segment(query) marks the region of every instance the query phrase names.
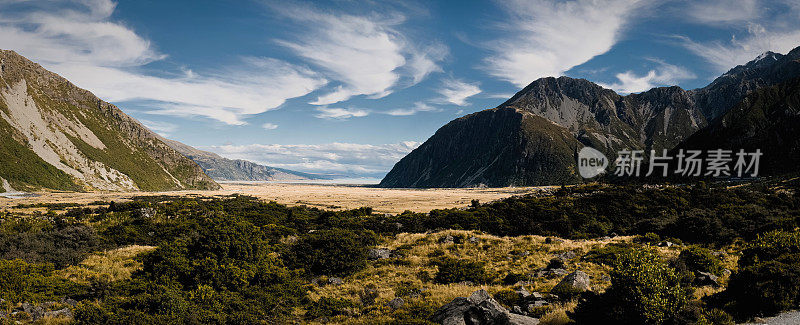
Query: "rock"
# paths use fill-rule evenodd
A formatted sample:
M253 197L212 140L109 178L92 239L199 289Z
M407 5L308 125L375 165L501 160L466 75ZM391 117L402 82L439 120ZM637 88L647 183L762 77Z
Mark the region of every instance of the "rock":
M598 240L603 241L608 241L612 239L610 236L605 236L603 237L602 237Z
M521 307L516 305L512 307L512 312L516 314L524 315L524 313Z
M368 250L368 258L374 260L388 259L388 258L392 257L392 252L390 249L384 248L375 248L377 249L372 249Z
M581 271L575 271L562 279L551 291L557 294L571 294L583 292L591 290L590 277L585 272Z
M663 241L658 244L659 247L664 247L668 248L674 246L674 243L667 241Z
M732 273L733 272L729 269L724 269L722 272L723 276L726 277L730 277L730 276Z
M450 235L447 235L440 238L439 243L444 244L450 244L454 243L454 237Z
M398 297L397 297L393 299L386 305L389 306L392 310L396 310L401 308L404 306L405 302L402 298Z
M716 275L710 273L698 271L695 272L697 275L694 281L697 285L703 286L710 285L716 287L720 286L719 285L718 278Z
M479 239L477 237L473 236L472 236L468 239L470 243L475 243L479 242Z
M521 287L514 291L520 295L520 297L525 298L526 298L532 295L523 287Z
M138 210L138 216L141 218L147 219L151 219L155 216L156 212L156 210L152 208L148 207L145 207Z
M511 313L503 307L496 301L484 290L477 290L469 298L459 297L437 310L431 320L436 323L446 325L498 324L521 325L535 325L539 323L538 319Z
M541 293L537 292L532 292L530 296L535 299L539 300L543 299L543 295Z
M333 285L341 285L343 284L343 280L340 278L334 277L330 277L327 282L328 284Z
M43 316L52 318L61 317L68 318L72 317L72 313L70 309L68 308L64 308L59 310L53 311L44 312Z
M559 258L563 260L563 261L567 261L576 257L578 255L573 251L568 251L555 255L556 258Z
M618 237L618 235L619 234L615 233L612 232L609 236L613 238L614 237Z

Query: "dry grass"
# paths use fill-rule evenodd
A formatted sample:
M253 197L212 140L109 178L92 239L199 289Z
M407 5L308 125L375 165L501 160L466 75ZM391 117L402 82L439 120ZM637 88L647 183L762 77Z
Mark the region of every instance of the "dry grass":
M152 246L142 246L132 245L91 255L84 260L79 265L71 266L62 270L58 271L58 275L78 283L89 283L91 279L102 278L111 281L128 280L133 272L141 268L141 263L136 260L136 256L142 253L151 251L156 248Z
M363 207L371 207L378 213L400 213L406 210L418 212L428 212L434 209L462 207L468 206L474 198L484 203L516 195L552 190L554 187L463 188L451 189L392 189L352 186L279 183L222 183L222 190L210 191L134 192L125 193L117 192L92 192L86 193L64 192L39 192L37 197L14 199L0 197L0 209L19 212L47 211L42 208L13 209L18 204L57 203L79 203L86 204L97 201L126 201L135 196L160 195L191 196L222 196L236 194L249 195L291 206L304 205L328 209L351 209Z
M336 323L356 324L361 323L381 323L393 313L384 305L397 296L397 290L413 288L422 290L425 304L440 306L458 297L468 296L476 290L485 289L491 293L513 288L513 285L505 285L500 280L510 273L521 274L531 274L543 267L557 254L569 251L576 252L576 258L566 264L566 271L582 270L592 277L592 286L601 291L611 284L602 279L610 271L609 267L579 260L592 248L606 245L612 242L630 241L632 237L618 237L611 240L568 240L556 239L550 244L545 243L546 238L538 236L499 237L472 231L448 230L434 233L420 234L401 234L385 240L383 247L400 251L405 257L371 262L364 270L344 279L344 284L337 286L314 286L309 296L313 301L322 297L343 298L359 303L361 294L367 286L375 286L379 295L373 307L362 314L332 319ZM437 256L442 256L483 261L491 278L497 280L487 284L436 284L431 281L437 270L431 263ZM525 287L530 291L547 292L559 282L561 277L547 278L530 277L531 284ZM544 317L552 324L562 324L566 317L566 311L574 309L574 302L558 305ZM455 237L457 243L449 244L440 243L440 239L448 235ZM420 298L403 297L408 303ZM476 241L469 241L474 236Z

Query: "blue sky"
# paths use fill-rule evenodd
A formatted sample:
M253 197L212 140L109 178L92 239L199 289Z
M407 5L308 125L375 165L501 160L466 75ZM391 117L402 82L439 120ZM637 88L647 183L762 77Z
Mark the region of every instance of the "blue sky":
M12 49L111 102L161 135L222 155L300 171L381 177L403 156L453 118L496 106L536 78L563 75L591 80L621 93L640 92L656 86L678 85L686 89L701 87L737 64L744 64L766 50L784 53L800 44L800 0L716 0L702 1L667 0L393 1L246 1L76 0L36 1L0 0L0 48Z

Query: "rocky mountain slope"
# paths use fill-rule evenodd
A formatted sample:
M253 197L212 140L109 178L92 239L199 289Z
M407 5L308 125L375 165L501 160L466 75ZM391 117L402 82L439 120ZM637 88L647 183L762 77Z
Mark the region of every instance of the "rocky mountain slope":
M672 149L693 134L717 120L753 91L785 82L800 76L800 47L784 55L769 52L746 64L732 69L704 88L688 91L675 87L655 88L645 92L623 96L586 80L565 77L540 79L533 82L497 108L486 110L454 120L440 129L428 140L397 163L379 185L383 187L446 187L554 185L581 182L575 168L576 154L583 146L590 146L614 158L619 149L638 149L651 150Z
M88 91L77 87L65 79L47 70L12 51L0 50L0 178L3 185L0 190L28 190L42 188L61 190L96 190L119 191L148 190L215 189L219 187L198 165L168 146L155 134L113 105L99 99Z
M326 179L325 176L306 173L260 165L249 161L237 159L236 160L224 158L212 152L203 151L174 140L164 139L164 142L177 151L196 162L208 176L217 181L292 181L305 180Z

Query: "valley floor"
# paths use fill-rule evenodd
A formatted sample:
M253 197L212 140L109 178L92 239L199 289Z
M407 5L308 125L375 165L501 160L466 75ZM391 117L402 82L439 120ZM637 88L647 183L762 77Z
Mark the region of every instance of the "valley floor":
M166 195L183 196L201 196L205 197L234 195L235 194L247 195L291 206L304 205L332 210L352 209L371 206L376 213L400 213L407 210L415 212L426 212L435 209L467 207L474 198L484 203L517 195L550 191L555 187L495 188L422 189L392 189L342 185L319 185L288 183L222 183L222 190L210 191L197 190L166 192L92 192L86 193L64 192L37 192L35 196L16 198L0 197L0 209L10 209L20 205L28 205L63 203L77 203L86 204L97 201L126 201L136 196Z

